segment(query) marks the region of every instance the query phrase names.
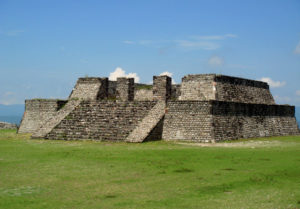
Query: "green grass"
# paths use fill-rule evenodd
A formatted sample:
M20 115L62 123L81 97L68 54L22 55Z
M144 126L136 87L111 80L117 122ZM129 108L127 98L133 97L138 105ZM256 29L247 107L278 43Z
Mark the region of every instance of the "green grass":
M38 208L130 208L241 208L300 208L300 136L281 137L248 140L244 143L253 143L255 146L244 146L239 140L225 145L242 144L234 147L226 146L201 147L190 144L179 144L161 141L138 144L116 143L85 141L31 140L28 135L16 135L14 131L0 131L0 208L10 209L23 208L33 209ZM268 146L274 142L275 146Z
M140 90L144 89L145 90L152 90L153 89L153 85L141 84L137 85L135 87L136 90Z

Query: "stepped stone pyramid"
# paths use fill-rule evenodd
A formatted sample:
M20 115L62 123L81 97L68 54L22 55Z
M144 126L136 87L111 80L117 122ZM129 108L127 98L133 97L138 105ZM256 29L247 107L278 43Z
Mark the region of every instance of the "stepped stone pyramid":
M88 139L112 141L140 142L154 140L182 140L198 142L212 142L242 138L289 135L299 135L299 129L295 117L295 106L276 105L267 83L253 80L214 74L197 74L184 76L181 84L173 85L170 76L153 76L153 85L140 84L134 83L134 78L119 78L115 81L111 81L106 78L91 77L79 78L72 92L67 100L40 99L26 100L24 115L18 133L32 133L32 138L56 139L69 140Z

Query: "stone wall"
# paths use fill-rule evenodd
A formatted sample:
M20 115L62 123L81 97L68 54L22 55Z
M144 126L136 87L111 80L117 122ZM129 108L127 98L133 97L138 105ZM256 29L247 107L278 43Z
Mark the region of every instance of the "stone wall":
M153 85L143 84L136 83L135 85L134 100L139 101L152 101L153 99Z
M153 76L153 100L157 101L158 100L166 101L171 98L172 81L170 77L163 75L165 76Z
M223 101L242 102L246 103L269 104L275 104L273 97L269 89L269 85L264 82L245 79L226 76L220 75L216 75L215 79L216 87L216 100Z
M58 111L54 113L52 117L42 122L40 128L33 133L31 137L34 138L44 138L47 134L51 132L51 130L55 127L69 114L80 104L82 100L77 100L71 99Z
M134 86L134 100L137 101L153 101L153 85L137 83L135 83ZM171 90L171 98L172 100L176 100L180 97L181 93L180 89L182 85L178 84L173 84ZM115 81L109 81L109 91L108 89L109 94L109 98L116 98L116 90L117 82Z
M154 106L157 102L143 102L99 101L82 101L79 105L57 125L45 138L52 139L65 139L63 140L82 139L108 140L115 141L123 141L148 113Z
M155 127L149 134L143 142L150 141L154 141L161 140L162 138L163 129L164 121L164 116L157 124Z
M84 78L79 78L76 84L69 97L69 99L77 98L78 99L94 99L94 100L107 98L108 94L108 87L109 83L108 82L108 78L88 77Z
M181 95L180 100L197 100L201 101L214 100L215 98L215 93L216 89L214 85L214 79L215 75L213 74L202 74L200 75L189 75L185 76L182 78L181 91Z
M137 101L153 101L153 93L152 89L138 89L136 90L135 91L134 100Z
M211 128L213 119L211 113L211 103L204 101L170 101L166 112L164 122L163 133L162 138L166 140L186 140L198 142L207 142L212 140L212 130Z
M65 105L67 101L65 100L43 99L34 99L30 100L25 100L25 111L19 128L18 133L32 133L36 131L41 126L44 121L46 121L55 115L55 113Z
M5 129L17 129L17 125L15 124L13 124L5 122L0 122L0 130Z
M113 99L111 98L116 98L116 94L117 82L115 81L110 81L109 79L108 84L108 98Z
M173 101L168 103L168 111L165 116L163 131L163 139L168 140L184 140L202 142L228 140L243 138L248 138L269 136L295 135L299 134L298 126L294 115L295 111L293 106L281 105L250 104L244 103L226 102L218 101Z
M174 84L172 85L171 94L171 98L172 100L176 100L181 98L181 84Z
M294 135L300 134L295 117L295 109L293 106L281 105L248 104L244 103L224 102L216 101L212 101L213 109L212 113L213 115L213 121L214 137L216 141L223 140L227 140L243 138L247 138L271 136Z
M127 137L124 141L131 142L142 142L149 139L157 136L160 135L160 140L161 138L162 133L163 132L159 133L158 132L163 130L160 127L161 122L163 119L165 114L166 102L164 101L158 101L155 105L142 120Z
M119 77L118 79L117 77L117 83L116 96L117 100L124 101L133 101L134 99L134 78Z
M202 101L213 100L223 101L242 102L246 103L269 104L275 104L274 100L272 96L267 83L259 81L220 75L210 74L203 74L199 75L188 75L182 78L181 93L181 100L198 100Z

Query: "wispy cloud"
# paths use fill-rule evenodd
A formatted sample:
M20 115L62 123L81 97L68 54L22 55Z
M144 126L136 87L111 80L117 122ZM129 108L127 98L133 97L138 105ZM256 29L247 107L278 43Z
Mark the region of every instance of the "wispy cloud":
M164 52L165 54L166 49L168 50L171 48L179 48L187 50L215 50L221 47L220 41L225 39L232 38L237 38L238 36L234 34L224 34L226 35L222 35L200 36L189 36L189 37L185 39L173 40L140 40L136 41L128 40L123 41L124 44L133 44L146 46L159 48L159 53L163 54Z
M208 61L209 66L214 67L222 67L224 64L224 59L221 57L215 55L211 57L210 57Z
M297 90L296 93L297 96L300 96L300 90Z
M0 94L0 104L8 105L17 104L23 103L17 98L17 97L16 93L10 91L6 91L8 92L4 92L1 96Z
M237 38L238 36L234 34L227 34L223 35L217 35L201 36L192 36L190 37L196 39L201 40L223 40L229 38Z
M212 42L204 41L198 41L192 40L194 41L188 40L177 40L179 41L175 41L178 45L180 47L186 49L197 49L210 50L214 50L220 48L220 45L216 43Z
M0 34L2 34L6 36L16 36L21 35L19 34L26 32L23 30L11 30L7 31L0 31Z
M281 87L285 85L287 83L284 81L275 81L268 77L261 77L263 78L259 79L261 81L266 82L271 86L269 87L276 88Z
M300 40L296 47L294 51L295 54L300 54Z
M135 42L134 41L126 40L122 42L125 44L134 44Z

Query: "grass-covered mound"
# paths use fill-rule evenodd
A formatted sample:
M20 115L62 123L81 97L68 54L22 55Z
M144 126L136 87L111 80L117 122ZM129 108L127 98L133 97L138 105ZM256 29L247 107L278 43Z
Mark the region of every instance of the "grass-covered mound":
M38 208L134 208L266 208L300 208L300 137L280 137L238 141L210 146L198 144L185 144L161 142L151 142L139 144L115 143L87 141L30 140L28 135L16 135L14 131L0 131L0 208L10 209L23 208L33 209Z

